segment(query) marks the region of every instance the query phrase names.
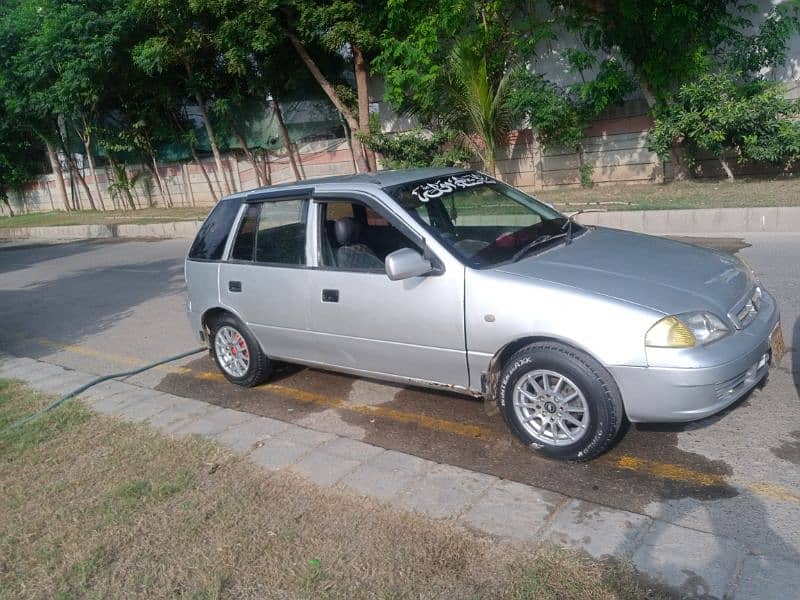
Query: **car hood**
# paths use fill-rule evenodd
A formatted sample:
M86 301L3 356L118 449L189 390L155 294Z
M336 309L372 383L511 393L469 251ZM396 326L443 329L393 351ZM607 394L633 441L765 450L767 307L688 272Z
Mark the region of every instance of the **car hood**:
M667 314L674 314L695 310L711 310L724 319L738 301L742 299L754 283L748 269L735 258L728 254L662 238L624 231L597 227L590 229L568 245L560 244L539 254L530 256L517 262L499 266L495 270L520 276L535 278L566 285L629 302Z

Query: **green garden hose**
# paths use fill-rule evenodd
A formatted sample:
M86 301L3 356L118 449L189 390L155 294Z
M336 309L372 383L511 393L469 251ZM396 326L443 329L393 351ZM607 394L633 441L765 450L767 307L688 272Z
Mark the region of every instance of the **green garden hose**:
M108 380L135 375L161 365L208 350L206 347L198 347L198 348L156 361L140 367L126 371L114 373L108 375L100 376L84 384L64 395L50 404L34 413L15 422L0 431L1 435L15 428L30 422L38 418L44 414L55 409L68 400L82 393L93 386Z

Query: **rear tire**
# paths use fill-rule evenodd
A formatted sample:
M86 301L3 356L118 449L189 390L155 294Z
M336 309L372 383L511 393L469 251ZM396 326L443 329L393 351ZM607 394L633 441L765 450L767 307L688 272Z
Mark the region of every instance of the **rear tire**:
M579 462L590 460L605 451L613 444L624 419L624 412L621 395L610 373L598 362L583 352L555 341L530 344L515 353L502 370L497 394L500 410L510 431L534 452L548 457Z
M267 380L272 370L272 362L263 352L259 344L248 328L241 323L239 319L230 314L223 314L209 324L210 332L210 353L222 373L230 382L243 387L253 387Z

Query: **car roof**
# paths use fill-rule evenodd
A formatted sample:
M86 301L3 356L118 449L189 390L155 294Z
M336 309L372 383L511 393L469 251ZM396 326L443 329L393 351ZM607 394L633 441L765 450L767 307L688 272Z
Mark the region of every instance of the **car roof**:
M419 168L415 169L385 170L367 173L331 176L307 179L295 182L266 186L242 192L229 196L222 200L233 199L244 200L248 197L277 194L283 191L287 191L331 186L340 189L342 184L348 184L354 190L365 189L377 187L383 189L407 183L448 175L466 172L470 169L456 168Z

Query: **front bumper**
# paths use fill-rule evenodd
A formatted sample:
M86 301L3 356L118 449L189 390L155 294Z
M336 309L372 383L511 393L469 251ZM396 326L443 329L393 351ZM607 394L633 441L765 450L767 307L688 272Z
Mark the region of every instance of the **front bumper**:
M650 366L646 367L614 366L608 367L621 391L628 420L634 422L679 422L696 420L715 414L740 399L767 376L771 354L770 335L780 319L775 301L769 296L762 313L745 329L737 331L727 338L697 351L705 353L708 358L695 366ZM712 363L716 357L720 364Z

